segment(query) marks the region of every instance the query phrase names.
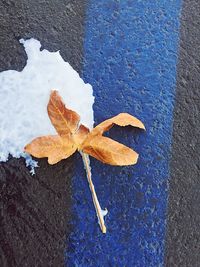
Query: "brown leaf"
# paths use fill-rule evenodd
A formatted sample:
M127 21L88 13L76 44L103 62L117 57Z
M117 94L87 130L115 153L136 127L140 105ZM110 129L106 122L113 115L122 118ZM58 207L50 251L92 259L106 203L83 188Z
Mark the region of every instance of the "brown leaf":
M76 144L78 148L79 148L82 143L86 138L89 133L89 129L85 126L81 124L78 129L76 133L73 136L74 141Z
M67 158L73 154L79 147L89 133L89 129L81 124L79 127L80 116L75 112L71 110L66 108L62 100L57 91L52 91L50 97L47 109L48 109L48 113L52 123L59 135L57 136L50 136L52 135L47 136L39 137L35 139L29 144L25 148L25 152L26 152L38 158L48 157L49 164L54 164L58 162L63 159Z
M87 141L87 143L83 144L83 152L90 155L103 162L112 165L117 165L122 166L135 164L136 163L138 158L138 154L136 152L129 148L109 138L101 136L95 136Z
M73 134L77 130L80 119L80 116L75 112L71 110L66 108L60 96L56 90L55 90L51 92L50 99L47 108L49 117L53 125L60 136L64 136L69 133Z
M88 154L105 163L113 165L131 165L136 163L138 158L138 154L133 150L109 138L103 137L102 134L107 131L115 124L121 126L128 126L128 125L140 128L141 129L145 129L144 124L139 120L133 116L127 113L121 113L114 117L104 121L98 125L89 133L84 141L80 146L80 149L84 152Z
M101 134L101 135L106 131L107 131L111 128L112 128L114 124L115 124L119 126L131 126L136 127L141 129L145 129L145 127L143 123L135 117L127 113L120 113L120 114L104 121L98 125L91 131L91 135Z
M36 138L24 148L24 151L38 158L47 157L49 164L54 164L63 159L65 159L72 155L77 149L82 152L83 160L86 168L87 176L100 225L103 233L106 233L106 228L103 217L102 212L92 181L88 158L86 154L90 155L104 163L121 166L126 165L131 165L136 163L139 155L131 149L109 138L102 136L104 132L110 129L115 124L121 126L125 126L129 125L143 129L146 129L141 121L127 113L122 113L99 124L90 132L88 128L83 125L79 125L80 121L80 116L75 112L66 108L62 100L57 91L53 90L51 94L47 109L49 117L59 136L51 135Z
M127 113L121 113L114 117L104 121L98 125L90 132L88 128L83 125L79 126L80 116L75 112L67 108L56 90L51 92L49 103L47 108L50 120L58 133L58 136L45 136L34 139L32 142L25 147L25 151L38 158L48 157L48 161L50 164L54 164L61 160L66 158L73 154L78 149L100 160L105 163L113 165L129 165L137 163L138 154L131 149L111 139L102 136L103 133L111 128L115 124L121 126L125 126L129 125L143 129L146 129L141 121Z
M62 138L58 136L48 135L50 136L46 136L35 138L32 142L25 146L24 150L28 153L34 156L34 157L41 158L47 157L48 159L48 163L50 164L54 164L60 161L60 160L68 158L70 156L76 151L77 147L74 143L72 139L69 137Z

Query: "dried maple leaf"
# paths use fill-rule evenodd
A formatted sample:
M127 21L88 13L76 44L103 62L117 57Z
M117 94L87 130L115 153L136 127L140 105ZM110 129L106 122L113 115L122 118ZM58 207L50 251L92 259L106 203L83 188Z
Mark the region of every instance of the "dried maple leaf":
M48 157L48 164L54 164L69 157L77 150L81 153L85 166L88 180L92 194L94 203L103 234L106 230L101 208L97 198L93 183L92 184L91 173L89 164L88 155L92 156L104 163L123 166L124 165L131 165L136 163L138 158L138 154L130 148L107 137L102 136L105 131L107 131L115 124L119 126L133 126L142 129L146 129L141 121L127 113L121 113L114 117L104 121L98 125L90 132L88 128L80 123L80 116L74 111L67 108L63 102L57 91L53 90L51 93L49 102L47 108L49 117L58 134L59 135L49 135L36 138L32 142L25 146L24 151L38 158Z
M25 152L26 152L38 158L48 157L48 164L54 164L60 161L69 157L78 149L80 145L87 136L89 129L83 125L79 125L80 120L80 116L75 112L71 110L66 108L62 100L57 91L52 91L49 102L47 108L48 114L50 119L58 134L59 135L50 135L36 138L29 144L25 146Z
M80 148L84 153L88 154L105 163L112 165L117 165L121 166L126 165L131 165L136 163L138 158L138 154L134 151L126 146L123 145L109 138L101 136L103 133L108 130L115 124L119 126L127 126L129 125L143 129L145 129L143 123L136 118L127 113L121 113L116 116L105 121L96 126L87 136L84 141L81 145Z

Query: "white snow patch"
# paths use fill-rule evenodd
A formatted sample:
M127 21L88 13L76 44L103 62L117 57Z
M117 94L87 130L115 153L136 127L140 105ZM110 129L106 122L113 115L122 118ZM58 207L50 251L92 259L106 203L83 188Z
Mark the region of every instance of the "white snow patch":
M56 134L55 130L51 124L47 112L47 105L51 90L54 89L58 90L64 101L67 107L78 112L81 117L81 122L89 128L93 127L93 107L94 100L92 86L84 83L77 72L68 63L64 61L59 52L50 52L47 50L40 51L41 43L33 38L28 40L20 40L24 47L28 57L26 65L22 71L9 70L0 73L0 161L6 161L10 153L14 157L24 156L28 165L36 166L36 163L29 158L23 151L24 146L36 137L49 134Z
M108 211L105 207L105 210L102 210L101 208L101 213L102 217L105 217L108 213Z

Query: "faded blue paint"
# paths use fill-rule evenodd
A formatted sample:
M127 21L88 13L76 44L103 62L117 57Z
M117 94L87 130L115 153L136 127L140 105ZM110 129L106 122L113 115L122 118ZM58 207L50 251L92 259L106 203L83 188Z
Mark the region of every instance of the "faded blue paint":
M108 233L104 236L100 231L97 221L84 171L82 167L80 157L77 158L77 168L73 183L74 217L70 239L70 246L67 250L67 261L69 266L97 267L118 266L135 266L148 267L163 266L166 211L169 171L169 164L176 71L178 41L179 17L181 6L181 0L152 1L126 0L121 1L113 0L91 0L88 9L84 49L85 57L83 72L83 79L93 85L96 101L94 107L95 119L97 123L120 112L128 112L140 118L145 124L147 129L146 133L128 128L126 129L116 128L110 131L110 136L134 148L141 154L137 166L125 167L113 167L102 164L95 160L91 160L93 178L102 207L107 207L109 211L106 221Z

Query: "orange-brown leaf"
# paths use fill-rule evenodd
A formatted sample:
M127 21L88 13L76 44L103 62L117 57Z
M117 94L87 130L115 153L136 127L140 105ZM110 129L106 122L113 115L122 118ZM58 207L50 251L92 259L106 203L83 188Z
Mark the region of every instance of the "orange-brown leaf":
M136 163L138 158L138 154L136 152L129 148L109 138L101 136L104 132L109 130L114 124L121 126L128 126L128 125L140 128L141 129L145 129L144 124L139 120L133 116L127 113L121 113L114 117L104 121L98 125L89 133L84 141L80 146L80 149L84 152L92 156L105 163L113 165L131 165Z
M119 143L109 138L101 136L94 136L93 138L89 139L86 140L88 141L83 143L83 152L105 163L112 165L117 165L122 166L135 164L136 163L138 158L138 154L136 152L122 144Z
M127 113L120 113L120 114L104 121L98 125L92 130L91 135L95 135L98 134L102 135L105 131L107 131L115 124L119 126L130 126L128 125L142 129L145 129L145 127L143 123L140 120L133 116Z
M34 139L34 140L24 148L26 152L38 158L48 157L48 161L50 164L54 164L61 160L66 158L73 154L78 149L100 160L105 163L113 165L129 165L137 163L138 154L131 149L111 139L102 136L104 132L110 129L115 124L121 126L126 126L130 125L139 128L146 129L141 121L127 113L121 113L114 117L104 121L98 125L90 132L88 128L83 125L79 126L80 116L75 112L66 108L58 92L54 90L51 93L47 109L49 117L59 136L45 136Z
M64 136L68 134L73 134L77 130L80 119L80 116L75 112L71 110L66 108L64 103L63 103L62 99L56 90L55 90L51 92L50 98L47 109L49 117L53 125L60 136Z
M24 148L26 152L38 158L48 157L48 163L50 164L54 164L58 162L63 159L65 159L72 155L76 150L77 148L74 144L72 139L69 137L62 138L58 136L48 135L50 136L45 136L39 137L35 139L29 144Z
M79 148L79 147L83 142L86 138L89 133L89 129L85 126L81 124L77 131L73 136L74 141L78 148Z

